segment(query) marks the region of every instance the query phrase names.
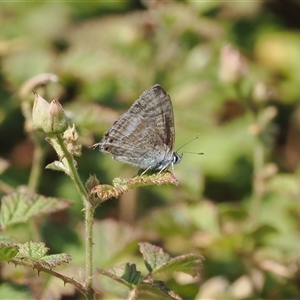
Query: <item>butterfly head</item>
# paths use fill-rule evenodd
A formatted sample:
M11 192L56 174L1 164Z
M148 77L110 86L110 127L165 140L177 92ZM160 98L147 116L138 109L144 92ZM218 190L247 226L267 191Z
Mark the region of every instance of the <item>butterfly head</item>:
M170 157L167 159L160 161L156 166L151 168L152 169L157 170L155 171L160 171L160 172L166 169L170 166L172 166L181 162L183 154L178 154L177 152L173 152L171 157Z
M183 155L184 154L180 154L176 152L173 152L173 159L172 164L177 164L181 162Z

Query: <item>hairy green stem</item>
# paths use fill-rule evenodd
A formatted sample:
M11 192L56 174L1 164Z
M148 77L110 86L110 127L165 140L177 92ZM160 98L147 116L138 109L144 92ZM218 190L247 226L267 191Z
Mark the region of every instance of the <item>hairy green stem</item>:
M68 169L68 175L70 176L78 190L83 201L85 206L85 202L88 201L88 197L89 197L88 193L83 184L78 174L76 166L76 162L71 154L69 153L67 148L61 135L55 135L55 139L60 149L60 151L57 151L58 149L55 148L58 154L64 164ZM51 140L53 139L52 137Z
M94 208L91 203L88 200L85 207L85 235L86 241L85 239L86 253L86 288L91 290L92 286L93 266L93 222Z
M56 135L52 137L49 137L49 141L55 149L61 160L67 169L68 175L70 176L78 190L83 201L85 214L85 231L86 235L85 238L86 260L86 280L85 284L87 289L92 289L93 263L93 222L94 208L89 200L89 196L87 191L82 182L78 174L76 167L76 162L71 154L69 153L67 148L61 135Z

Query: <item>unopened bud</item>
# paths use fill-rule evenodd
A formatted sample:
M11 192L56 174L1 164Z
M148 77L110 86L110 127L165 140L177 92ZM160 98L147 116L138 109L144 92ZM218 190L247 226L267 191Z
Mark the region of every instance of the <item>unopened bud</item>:
M225 82L234 83L246 76L248 70L248 66L246 60L238 50L234 48L230 45L226 45L221 49L220 61L219 76L221 80Z
M35 99L33 107L32 117L33 127L37 130L42 131L49 134L58 134L63 133L67 129L68 125L68 121L63 109L57 99L54 99L50 104L38 94L35 92Z
M68 128L68 120L61 105L58 101L58 99L54 99L50 104L49 112L50 112L52 132L57 134L62 133Z

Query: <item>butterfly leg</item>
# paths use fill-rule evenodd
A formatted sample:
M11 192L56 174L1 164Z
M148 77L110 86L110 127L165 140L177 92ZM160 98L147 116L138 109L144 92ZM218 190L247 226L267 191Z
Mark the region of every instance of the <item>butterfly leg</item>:
M150 165L147 169L142 172L141 176L143 176L151 167Z

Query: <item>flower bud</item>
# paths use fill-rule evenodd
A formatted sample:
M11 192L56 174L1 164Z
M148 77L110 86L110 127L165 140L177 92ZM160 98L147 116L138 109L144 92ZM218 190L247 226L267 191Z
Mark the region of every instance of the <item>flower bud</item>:
M58 100L59 99L55 99L50 103L49 114L50 112L51 122L51 127L52 131L51 132L56 134L63 133L68 127L68 120L61 105Z
M234 83L241 79L246 75L248 70L248 66L246 60L238 50L234 48L230 45L226 45L221 49L220 61L219 76L220 78L223 82Z
M68 125L68 121L63 109L57 99L54 99L50 104L38 94L35 92L35 99L33 107L32 117L33 127L37 130L42 131L49 134L58 134L63 133L67 129Z

